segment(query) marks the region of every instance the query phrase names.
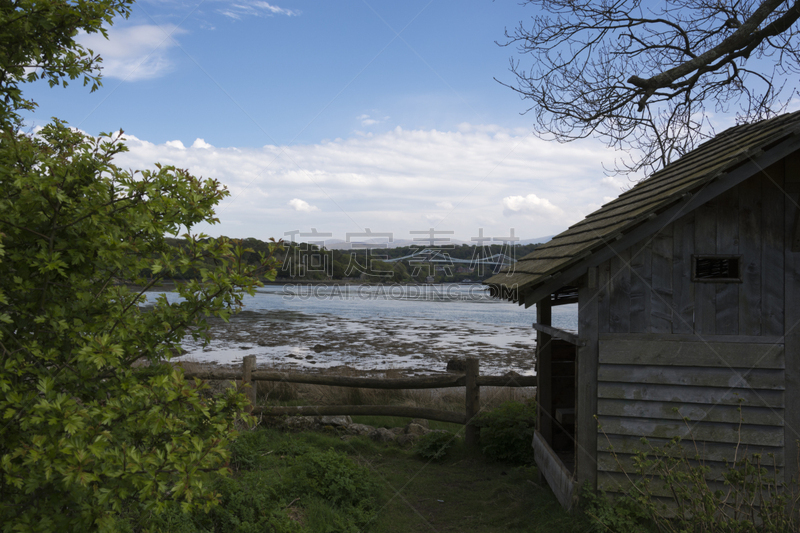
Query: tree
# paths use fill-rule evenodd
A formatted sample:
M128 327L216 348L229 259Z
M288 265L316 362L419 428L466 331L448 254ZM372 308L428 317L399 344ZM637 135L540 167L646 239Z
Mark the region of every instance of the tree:
M236 435L237 422L252 420L242 412L245 399L236 392L214 397L205 393L203 383L185 381L182 371L167 363L186 335L205 337L207 315L227 317L242 305L243 295L253 293L259 274L274 280L277 263L268 256L278 246L273 242L255 267L242 260L250 251L237 242L190 233L199 222L215 223L214 206L229 193L216 181L198 179L184 170L156 165L155 171L127 172L114 165L113 158L126 149L121 134L92 138L56 120L35 135L21 133L17 111L36 105L23 97L18 85L28 79L19 70L36 63L42 75L56 81L84 76L97 82L97 58L83 53L73 39L78 29L100 31L114 13L126 14L130 1L71 2L39 0L1 3L0 11L0 96L0 294L0 530L22 532L117 530L121 516L140 521L171 504L187 510L212 506L217 501L205 478L213 472L227 472L228 441ZM146 291L163 279L179 278L190 271L194 278L177 286L182 301L170 303L162 294L149 309L142 306ZM183 246L175 246L168 236L183 233ZM17 31L19 44L4 48Z
M794 77L800 72L800 45L797 22L800 17L800 0L669 0L655 4L638 0L591 0L583 3L570 0L526 0L541 10L529 28L521 24L512 32L506 31L505 47L511 45L534 59L529 69L512 59L510 68L517 81L509 86L530 102L538 136L566 141L597 135L610 146L630 152L630 160L619 162L617 170L624 173L657 169L689 151L714 133L707 116L710 110L726 113L735 108L738 123L755 121L780 113L797 91Z
M104 24L110 25L114 16L128 17L134 0L95 0L91 1L45 0L4 0L0 5L0 123L5 125L18 119L16 112L20 109L33 109L36 103L23 97L19 84L45 78L51 86L60 85L66 86L69 80L81 78L84 85L90 85L93 92L101 85L99 69L101 58L75 41L79 32L108 34Z

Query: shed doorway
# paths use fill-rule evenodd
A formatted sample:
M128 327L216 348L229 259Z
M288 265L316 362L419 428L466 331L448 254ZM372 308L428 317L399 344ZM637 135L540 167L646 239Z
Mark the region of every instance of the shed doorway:
M551 362L551 371L552 403L550 411L552 418L552 434L551 439L548 443L570 473L574 474L575 454L575 431L576 383L576 345L559 339L552 339L550 352Z

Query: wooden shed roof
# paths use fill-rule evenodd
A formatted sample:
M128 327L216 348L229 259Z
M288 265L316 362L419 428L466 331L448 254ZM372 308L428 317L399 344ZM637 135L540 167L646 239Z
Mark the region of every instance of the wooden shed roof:
M619 243L632 246L632 236L638 240L700 205L699 200L706 201L734 186L800 147L800 111L753 124L741 125L726 130L638 184L518 261L509 269L486 280L495 295L529 306L545 295L556 292L559 288L572 282L588 268L612 256L619 247Z

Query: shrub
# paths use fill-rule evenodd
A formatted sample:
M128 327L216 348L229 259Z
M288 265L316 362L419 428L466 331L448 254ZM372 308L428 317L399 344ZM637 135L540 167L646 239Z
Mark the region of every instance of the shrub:
M210 489L217 494L220 504L206 513L184 514L179 505L170 505L165 513L151 517L146 529L153 532L202 533L253 533L267 531L275 533L316 532L331 532L356 533L363 530L373 517L377 503L378 488L369 469L358 465L345 455L333 450L321 451L303 439L287 438L274 431L258 429L244 434L234 443L232 454L240 468L232 477L214 475L210 481ZM131 524L136 524L136 520L131 518Z
M709 463L700 451L703 447L692 441L689 446L684 446L678 437L661 447L654 447L643 437L642 442L645 450L632 455L634 468L626 494L609 501L606 497L586 494L587 512L601 531L632 531L643 530L645 524L652 524L660 533L787 533L800 531L800 495L796 481L784 482L784 473L779 471L774 457L770 457L769 464L763 464L761 454L745 454L725 463L720 474L712 475Z
M533 461L533 454L532 443L536 418L536 405L532 398L526 402L505 402L498 407L480 414L474 424L480 426L480 441L481 451L487 458L514 463L527 463Z
M783 483L783 474L776 465L774 456L769 458L772 465L763 464L761 454L746 454L726 464L720 476L712 479L710 466L701 453L690 454L677 437L659 449L642 440L649 449L637 453L633 459L638 474L644 481L633 486L631 491L641 503L661 532L678 532L784 533L800 531L800 508L798 504L796 483ZM658 490L659 486L669 488L666 492ZM698 450L697 444L690 448Z
M323 452L312 449L307 452L294 458L294 464L290 470L291 475L286 487L290 493L295 494L312 493L337 506L342 507L369 508L375 493L375 486L367 469L357 465L345 455L330 449Z
M419 438L415 446L415 452L424 459L438 461L444 459L448 450L454 442L456 437L453 433L442 430L428 433Z
M589 519L592 526L592 531L599 533L613 532L618 533L642 533L651 529L649 515L644 506L638 501L628 495L622 495L612 499L605 492L596 493L586 484L582 489L581 498L582 510Z

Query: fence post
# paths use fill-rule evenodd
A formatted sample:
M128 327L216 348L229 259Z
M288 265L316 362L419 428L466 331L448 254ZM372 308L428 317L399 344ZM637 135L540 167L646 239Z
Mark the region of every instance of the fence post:
M252 371L254 370L256 362L256 355L248 355L243 358L242 382L242 386L249 403L248 407L246 409L247 413L251 413L256 403L256 387L252 380Z
M480 412L480 388L477 383L477 379L479 375L479 360L476 358L466 358L466 395L465 404L466 410L465 442L468 447L477 447L479 438L479 428L470 424L472 418Z

